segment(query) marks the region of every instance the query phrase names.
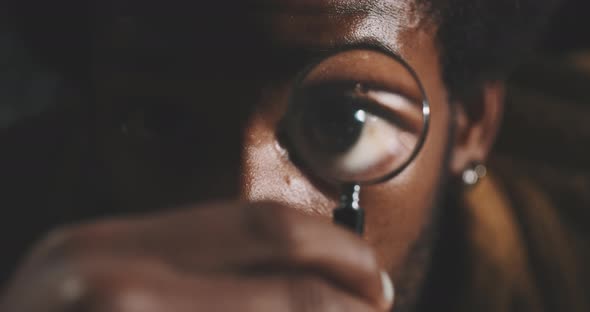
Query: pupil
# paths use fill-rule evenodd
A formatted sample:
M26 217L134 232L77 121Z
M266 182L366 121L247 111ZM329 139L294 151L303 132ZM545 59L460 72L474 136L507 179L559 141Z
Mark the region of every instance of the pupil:
M310 145L311 148L329 155L344 153L353 147L360 137L364 126L365 118L365 112L356 105L354 99L350 97L342 96L340 97L324 98L320 101L314 101L315 105L308 105L303 117L303 132Z

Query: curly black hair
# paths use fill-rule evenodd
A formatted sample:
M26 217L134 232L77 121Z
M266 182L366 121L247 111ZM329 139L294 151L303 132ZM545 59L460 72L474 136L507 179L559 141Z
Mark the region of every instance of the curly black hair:
M444 72L444 79L452 95L459 96L465 93L471 93L486 80L503 79L531 48L542 27L561 0L414 0L422 8L425 18L433 20L438 27L437 39L441 52L441 60ZM35 38L28 41L33 50L43 52L42 61L57 66L66 73L79 73L88 63L86 57L90 44L84 44L91 26L88 15L71 13L84 11L88 12L88 2L76 0L57 0L51 1L29 0L13 0L16 20L27 20L20 17L28 15L36 20L35 25L21 23L28 38ZM64 48L71 52L64 54ZM31 7L35 10L31 15Z
M437 40L441 51L441 59L444 75L444 80L452 95L459 97L477 90L484 81L504 79L510 72L527 54L531 53L536 41L555 10L560 4L562 0L416 0L425 9L426 15L434 18L438 28Z

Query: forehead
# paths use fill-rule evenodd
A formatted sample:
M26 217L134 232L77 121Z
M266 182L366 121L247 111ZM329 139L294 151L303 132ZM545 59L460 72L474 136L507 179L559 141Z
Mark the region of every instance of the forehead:
M419 19L411 0L302 0L264 0L253 10L258 10L262 18L270 27L273 40L284 44L318 46L328 46L350 41L371 39L396 50L402 32L415 28Z
M188 82L198 78L209 84L216 81L233 82L253 81L259 79L292 77L297 71L319 59L344 49L365 46L396 54L406 61L417 73L420 79L426 80L437 77L438 55L429 24L422 22L422 14L413 0L222 0L207 2L188 0L150 1L128 0L137 2L108 8L110 15L115 14L116 26L107 28L106 36L99 40L98 49L107 48L93 55L98 58L96 72L108 74L104 81L127 88L130 81L137 81L134 85L143 86L138 81L146 80L155 85L169 84L183 86L177 81Z
M179 51L197 45L202 48L205 44L218 51L228 48L242 52L246 50L270 46L274 49L287 48L304 48L310 50L327 50L343 44L353 43L357 41L373 41L392 50L400 50L401 38L402 34L417 29L421 16L413 0L227 0L204 2L191 0L151 1L128 0L107 8L108 14L118 15L118 21L124 20L115 28L119 36L132 32L136 43L143 44L144 52L158 44ZM126 24L128 20L134 21Z

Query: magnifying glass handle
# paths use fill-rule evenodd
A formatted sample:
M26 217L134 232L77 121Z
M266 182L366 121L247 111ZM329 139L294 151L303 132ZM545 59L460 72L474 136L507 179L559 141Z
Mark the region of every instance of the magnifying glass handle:
M364 210L359 206L360 196L360 186L355 184L356 185L349 185L344 187L342 194L340 207L336 208L333 213L333 219L335 223L341 225L362 236L364 232Z

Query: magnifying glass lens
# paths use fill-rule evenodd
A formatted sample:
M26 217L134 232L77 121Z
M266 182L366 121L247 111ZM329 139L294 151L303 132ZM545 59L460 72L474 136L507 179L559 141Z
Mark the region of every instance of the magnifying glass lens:
M307 73L293 93L286 119L286 132L290 145L291 153L315 174L327 182L344 183L371 184L381 182L390 178L398 173L410 163L421 147L427 130L429 113L428 105L420 84L408 67L395 58L373 51L369 52L373 59L379 59L381 75L375 73L371 74L367 68L355 71L339 69L338 58L353 58L355 52L350 51L329 58Z

